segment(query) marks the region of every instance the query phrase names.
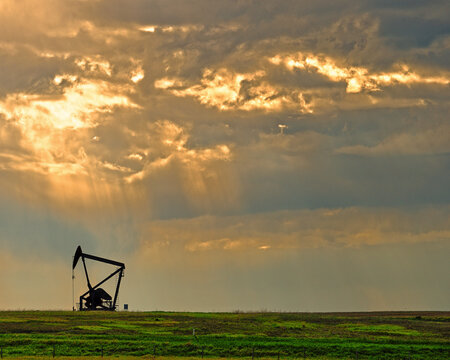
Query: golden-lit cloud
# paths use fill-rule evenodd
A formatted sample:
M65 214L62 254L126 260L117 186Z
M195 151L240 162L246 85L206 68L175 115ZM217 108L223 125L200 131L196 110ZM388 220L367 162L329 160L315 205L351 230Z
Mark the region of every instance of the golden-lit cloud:
M202 24L190 24L188 23L180 25L151 25L139 26L137 29L142 32L158 35L179 35L183 36L189 33L205 33L209 35L217 34L221 34L229 32L236 32L244 28L241 24L234 22L218 24L206 26Z
M143 79L145 75L143 70L141 69L143 68L138 68L133 71L131 75L131 80L135 83L137 83Z
M450 75L444 73L439 76L429 76L420 74L405 65L397 66L399 71L372 73L366 67L344 66L338 66L336 61L330 57L309 54L297 53L293 55L277 55L268 59L271 64L284 67L291 71L296 71L307 74L324 76L331 82L341 82L346 84L345 91L342 95L338 90L310 87L306 87L300 82L295 86L272 82L268 70L259 70L249 73L234 72L230 69L222 68L217 70L205 69L199 84L191 85L181 78L171 77L158 78L154 83L155 88L165 90L178 97L192 97L202 104L208 107L214 107L222 111L240 110L248 112L258 110L269 112L293 111L306 114L338 108L343 109L422 106L426 104L423 98L393 98L382 94L384 89L398 85L405 85L410 86L424 84L430 84L440 86L447 86L450 82Z
M258 252L263 251L273 252L328 248L355 248L385 244L407 244L450 240L449 207L427 208L417 209L413 211L401 209L375 208L354 208L284 211L249 215L224 217L206 216L196 218L155 221L148 223L141 240L140 253L142 257L154 258L171 251L205 254L209 253L213 256L218 256L222 253Z
M93 127L99 122L98 114L113 111L114 107L138 108L138 106L130 101L128 97L124 95L129 89L101 81L81 80L64 89L62 95L39 95L20 93L8 95L5 100L0 102L0 112L4 114L8 120L15 120L22 129L25 135L29 135L31 140L37 140L35 132L42 128L46 130L71 128L75 129ZM72 76L57 75L54 80L55 84L60 85L63 79L75 80Z
M125 179L126 183L131 185L136 184L137 186L143 182L150 181L161 172L170 171L176 179L180 180L179 184L187 201L196 207L210 207L212 202L216 207L220 201L225 206L235 206L237 190L234 186L233 181L224 164L230 161L233 157L231 149L224 144L206 148L189 148L187 144L189 136L186 130L169 121L157 121L151 128L151 134L158 136L159 142L147 148L136 148L127 156L141 163L141 170L129 175Z
M85 73L88 72L102 72L108 76L111 76L112 74L111 64L106 60L101 58L100 56L95 56L97 57L85 57L78 59L75 60L76 65L80 67Z
M58 174L81 174L86 173L87 156L81 143L78 148L72 149L67 147L66 137L71 132L81 132L86 129L94 128L101 122L104 115L113 112L116 107L135 109L139 107L125 95L131 90L121 85L116 85L99 80L76 80L72 75L57 75L54 80L55 87L61 86L63 82L73 81L69 86L61 87L61 94L51 95L44 95L21 93L9 94L4 100L0 101L0 114L4 115L8 122L14 125L21 132L21 147L32 154L20 161L10 161L10 166L17 170L33 170L41 173Z
M200 31L204 29L204 26L195 24L186 24L184 25L165 25L167 26L150 25L142 26L138 28L141 31L149 33L159 33L157 32L166 33L172 33L177 32L186 33L194 31Z
M406 65L399 66L399 71L393 72L371 73L367 68L350 66L338 66L335 60L329 57L310 54L297 53L293 55L275 56L268 60L275 65L282 65L290 70L309 71L316 71L320 74L335 82L343 82L347 83L346 90L349 93L358 93L364 91L379 91L384 86L393 86L399 84L431 84L448 85L450 82L450 77L448 74L441 76L431 76L421 75L413 71Z
M127 97L133 90L127 85L117 85L101 80L80 80L72 75L64 74L55 76L53 86L62 87L61 94L45 96L21 93L9 95L0 105L0 114L21 134L20 141L21 153L13 153L0 148L0 169L32 174L41 178L45 185L35 194L26 194L27 199L43 197L58 207L71 203L73 210L80 207L89 208L119 206L123 198L151 207L144 199L135 199L136 194L150 191L135 184L169 171L178 177L189 202L200 208L209 204L214 197L222 191L220 163L229 161L232 157L231 149L224 143L210 147L192 148L188 145L189 131L168 120L152 122L145 131L137 132L127 129L129 142L122 151L122 157L112 157L99 151L103 138L93 134L98 126L106 126L114 117L106 117L118 109L140 112L140 107ZM9 140L10 134L2 128L0 139ZM222 202L234 201L234 195ZM210 196L206 203L204 198Z
M203 74L200 84L191 86L185 85L183 80L174 78L164 78L156 80L154 84L156 88L167 90L176 96L183 97L190 96L196 98L200 103L210 107L215 107L222 111L233 110L237 110L250 111L254 110L273 111L279 111L283 109L297 109L301 112L311 112L310 106L305 101L302 94L297 91L293 93L286 92L276 86L264 81L265 71L259 71L252 73L234 73L226 69L221 69L217 71L206 69Z

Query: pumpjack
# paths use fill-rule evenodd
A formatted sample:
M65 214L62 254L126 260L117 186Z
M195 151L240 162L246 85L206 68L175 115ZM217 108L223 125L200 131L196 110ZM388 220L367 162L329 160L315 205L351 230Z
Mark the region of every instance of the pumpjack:
M121 281L125 267L124 263L119 262L84 253L82 251L81 247L78 246L75 253L72 266L73 271L81 257L87 281L88 290L80 296L79 309L80 311L93 310L101 310L112 311L116 310L118 294ZM93 286L91 285L85 261L85 259L88 259L113 265L119 267L100 282ZM99 287L116 275L118 275L117 283L115 291L114 298L103 289Z

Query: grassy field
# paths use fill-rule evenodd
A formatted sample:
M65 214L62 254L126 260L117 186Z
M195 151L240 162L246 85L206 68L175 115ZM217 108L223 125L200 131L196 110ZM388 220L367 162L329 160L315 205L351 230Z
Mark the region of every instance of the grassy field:
M0 344L4 357L28 358L33 359L39 356L52 358L54 350L57 358L68 357L76 359L101 357L102 350L105 358L118 357L125 359L132 357L173 359L183 357L228 358L276 359L281 358L352 359L450 359L450 312L353 313L182 313L160 312L35 312L25 311L21 312L0 312Z

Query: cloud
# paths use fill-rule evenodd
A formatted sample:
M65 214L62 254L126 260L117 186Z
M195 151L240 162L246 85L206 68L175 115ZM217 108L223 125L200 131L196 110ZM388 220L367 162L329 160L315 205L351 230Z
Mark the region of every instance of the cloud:
M1 165L3 169L40 173L44 175L86 175L86 164L88 160L82 144L74 147L68 146L69 138L75 133L80 133L88 129L96 127L101 120L102 115L113 111L115 107L138 108L136 104L132 103L125 94L129 89L109 84L103 81L94 81L80 80L70 75L62 75L56 76L53 83L48 86L61 87L60 94L54 95L18 93L11 93L4 100L0 101L0 113L5 117L6 123L20 135L20 146L27 155L5 153L4 143L0 146L6 159L11 161L3 161Z
M165 258L165 253L210 253L214 258L230 252L238 254L247 253L256 253L263 251L279 253L279 252L326 248L348 248L389 244L407 244L429 242L444 242L450 240L450 225L447 207L426 207L412 210L400 209L352 207L352 208L287 211L280 211L248 215L219 217L215 216L205 216L189 219L176 219L151 222L147 224L140 241L140 256L152 261L159 261L158 258Z
M418 133L413 133L407 132L391 136L379 143L373 146L357 145L347 146L336 149L336 153L345 154L367 156L411 155L450 154L450 128L447 123L444 125L422 131Z
M154 82L155 88L165 90L178 97L193 97L202 104L210 107L214 107L221 111L238 110L250 111L259 110L274 112L294 111L300 113L311 113L319 111L330 111L337 108L345 109L387 107L400 107L423 106L427 103L421 96L412 96L402 97L401 93L382 94L385 90L392 87L405 85L409 87L415 86L432 85L445 89L450 81L449 73L443 72L438 76L419 74L404 64L393 66L399 70L375 73L371 73L366 67L341 66L337 65L335 60L327 56L310 54L297 53L282 55L278 54L266 60L276 66L283 66L291 72L301 73L298 83L283 84L281 81L273 82L274 76L267 72L274 70L266 65L267 70L260 69L252 73L233 73L230 69L222 68L217 70L205 69L199 84L189 85L184 79L166 77L158 79ZM305 74L313 78L324 77L330 82L341 83L345 86L345 92L333 86L326 89L327 84L316 81L315 85L300 82L305 78ZM359 94L357 97L349 94Z
M445 85L450 83L450 76L428 77L422 76L410 71L406 65L401 66L401 71L397 72L378 73L370 74L366 68L360 67L338 67L333 60L329 58L322 58L312 55L305 55L300 53L293 56L289 56L282 57L278 55L269 60L276 65L282 64L291 70L298 69L306 71L311 71L312 69L325 76L332 81L346 81L346 92L351 93L358 93L364 90L371 91L381 91L380 86L390 86L398 84L427 84L431 83Z
M15 210L0 232L6 262L13 263L25 252L34 231L39 242L32 245L42 250L57 248L56 258L72 252L76 238L86 238L86 245L126 254L130 263L140 265L130 271L157 274L151 279L162 286L172 278L183 277L178 286L193 286L187 273L204 282L197 289L207 297L207 287L226 280L231 263L241 266L234 275L248 273L248 283L274 273L286 277L309 269L296 267L297 258L284 262L292 253L313 252L328 274L347 263L343 261L333 269L333 253L341 251L342 260L354 251L374 261L367 271L379 279L363 290L358 284L368 279L355 279L347 293L370 293L358 305L375 298L395 302L405 294L419 294L413 284L396 295L383 282L387 275L376 265L385 252L435 248L448 241L449 129L446 120L448 116L450 39L448 29L448 4L443 1L394 3L382 1L317 0L313 2L260 0L231 2L195 0L187 5L181 0L86 1L6 0L0 2L0 200ZM210 264L210 279L202 271L188 273L182 265ZM279 286L280 298L273 298L272 304L300 294ZM330 299L305 277L301 279L318 298ZM148 258L164 264L167 275L148 267ZM438 274L440 258L437 249L430 261ZM420 258L411 250L410 263L401 274L413 271L413 260ZM162 296L155 304L181 305ZM398 259L390 259L385 268L397 270ZM226 287L239 294L248 284ZM249 266L249 253L260 259ZM238 299L251 307L250 296ZM343 278L359 271L338 272ZM134 283L134 295L144 291ZM254 292L265 298L263 286ZM14 234L14 227L31 230ZM313 276L325 282L318 269ZM364 264L351 262L358 269L364 269ZM214 300L228 299L226 292ZM298 308L287 301L284 308ZM186 308L196 305L194 297ZM379 250L379 258L369 256Z
M259 71L255 73L241 73L233 74L225 69L221 69L216 72L206 69L201 80L201 84L188 87L184 85L183 80L166 78L155 80L155 88L167 90L176 96L183 97L190 96L195 98L202 104L222 110L237 110L250 111L254 110L273 111L278 111L284 109L297 109L303 112L311 112L301 93L297 91L293 93L289 93L270 84L260 80L265 75L264 71Z

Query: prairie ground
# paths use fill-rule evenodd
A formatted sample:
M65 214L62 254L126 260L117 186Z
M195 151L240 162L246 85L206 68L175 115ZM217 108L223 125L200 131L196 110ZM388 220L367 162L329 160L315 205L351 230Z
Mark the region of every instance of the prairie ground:
M54 353L56 358L88 359L105 358L131 359L135 357L170 360L180 358L220 358L275 359L279 358L353 359L450 359L450 312L297 313L196 313L162 312L63 312L19 311L15 312L0 312L0 346L4 358L14 357L23 359L52 358Z

